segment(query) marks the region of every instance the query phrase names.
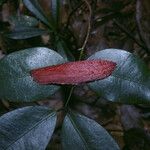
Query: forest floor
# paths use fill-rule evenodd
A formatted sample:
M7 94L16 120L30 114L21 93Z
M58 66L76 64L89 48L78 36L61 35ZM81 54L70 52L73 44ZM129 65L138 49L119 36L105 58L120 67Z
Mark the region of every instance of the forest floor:
M91 16L88 8L86 4L80 1L76 0L68 2L67 0L62 0L61 13L60 19L63 33L66 30L62 27L67 27L73 36L73 39L69 37L70 48L72 48L76 60L79 55L79 49L83 44L88 31L89 33L88 39L85 46L84 57L85 59L97 51L109 48L122 49L138 55L146 64L150 69L150 1L148 0L106 0L88 0L91 11ZM114 103L108 101L99 97L86 86L83 83L81 86L77 86L74 90L70 104L72 108L93 119L103 126L114 138L123 150L150 150L150 105L129 105ZM27 40L12 40L5 38L0 35L0 58L12 52L27 48L29 47L42 46L53 48L53 43L50 36L44 36ZM18 12L23 14L25 13L29 14L23 5L11 0L7 0L4 4L0 6L0 33L7 31L10 27L9 17ZM41 101L33 105L45 105L51 107L60 108L63 104L62 100L64 96L62 90L60 90L47 100ZM57 126L56 131L47 149L50 150L60 150L60 131L62 118L62 114L60 114ZM31 105L24 103L21 104L3 101L0 101L0 113L3 114L8 111L24 106ZM51 5L49 0L39 0L46 14L50 16L49 11ZM40 27L44 28L43 24L39 24ZM90 30L88 30L88 26L90 23Z

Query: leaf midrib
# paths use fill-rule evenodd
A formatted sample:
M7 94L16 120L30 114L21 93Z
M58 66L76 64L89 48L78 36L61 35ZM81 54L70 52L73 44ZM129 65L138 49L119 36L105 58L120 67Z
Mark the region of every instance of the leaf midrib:
M91 150L88 148L88 144L85 139L80 132L80 131L75 123L69 114L68 115L68 116L71 122L74 127L74 128L79 135L82 140L84 144L87 149L87 150Z
M42 120L41 120L38 122L31 128L24 133L20 136L14 141L7 146L6 149L3 150L7 150L9 148L23 137L31 131L33 131L31 130L37 127L37 126L45 121L46 121L47 118L55 116L55 112L51 112L53 113L49 113L48 115L46 115L48 113L45 114L40 118L43 118ZM42 117L44 116L45 116L45 115L47 116L45 117L44 118Z

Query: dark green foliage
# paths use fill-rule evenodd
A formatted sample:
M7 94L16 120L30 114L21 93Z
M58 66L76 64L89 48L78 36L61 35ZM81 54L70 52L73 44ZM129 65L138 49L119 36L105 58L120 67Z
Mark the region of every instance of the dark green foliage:
M48 18L46 17L43 10L39 4L37 0L23 0L24 3L29 10L39 19L49 27L53 30L55 30L53 25L49 22Z
M47 33L47 31L43 29L36 28L30 27L24 27L22 28L17 28L11 32L12 33L7 34L7 38L8 37L12 39L26 39L39 36Z
M119 148L118 146L113 139L107 132L104 128L97 123L95 121L88 118L79 114L71 112L69 112L65 117L62 129L62 145L64 150L81 150L79 149L86 150L119 150Z
M35 82L31 76L30 75L30 70L47 66L59 64L64 62L64 59L57 53L47 48L37 47L39 48L32 48L13 53L3 58L0 62L0 71L1 69L0 76L0 97L7 100L12 101L20 101L18 102L27 101L25 102L40 100L46 98L50 96L57 90L58 90L59 86L53 85L41 85Z
M36 16L36 18L24 15L16 15L11 17L9 21L12 28L12 32L5 35L12 39L27 39L49 33L51 46L58 52L42 47L31 48L12 53L0 60L0 97L3 101L7 100L15 102L31 102L45 99L57 91L61 87L58 85L41 85L34 81L30 74L31 70L64 63L67 61L73 61L79 56L73 53L73 45L71 41L75 39L69 28L65 27L66 26L61 27L60 16L61 4L63 3L59 0L51 0L51 16L47 17L44 11L37 0L23 0L23 2L28 9ZM142 104L150 102L150 72L146 65L137 57L127 51L116 49L105 49L94 54L88 59L103 59L115 62L117 63L117 67L114 71L112 75L102 80L99 80L87 83L98 95L110 101L128 104ZM31 105L30 107L26 107L12 111L0 117L0 150L44 150L52 136L56 125L57 117L57 112L48 108L40 106L31 107ZM105 129L93 120L79 114L71 111L67 104L57 111L59 112L65 110L66 115L63 121L61 136L63 150L119 150L120 148L114 140ZM146 138L146 145L141 139L134 136L136 134L134 130L129 131L124 135L129 147L133 143L138 142L147 150L149 146L149 137L145 136L144 132L139 132L137 137L142 134L143 139ZM115 4L113 2L111 10L100 10L103 11L120 11L124 6L122 2ZM113 13L102 18L102 23L108 19L111 20L117 13ZM1 22L1 32L4 36L3 28L4 30L6 23ZM45 25L43 29L38 28L39 20ZM0 6L7 1L5 0L0 0ZM79 0L75 1L70 1L70 3L79 3ZM82 59L82 50L80 56ZM129 135L132 138L131 143ZM71 91L69 96L71 98ZM75 53L78 53L76 49Z
M4 115L0 118L0 149L3 150L30 150L44 150L46 147L52 135L55 128L56 122L56 113L53 111L47 108L39 106L34 107L30 106L32 107L25 107L8 113Z
M117 63L117 67L111 76L103 80L96 81L89 83L89 86L99 94L103 97L111 101L125 103L130 103L134 104L143 103L149 103L150 101L150 73L148 68L139 58L128 52L122 50L116 49L105 49L107 50L100 51L91 56L89 59L104 59L113 61Z
M38 25L39 21L35 18L30 16L24 15L14 15L16 16L11 16L9 20L10 24L14 27L16 28L25 27L33 27Z

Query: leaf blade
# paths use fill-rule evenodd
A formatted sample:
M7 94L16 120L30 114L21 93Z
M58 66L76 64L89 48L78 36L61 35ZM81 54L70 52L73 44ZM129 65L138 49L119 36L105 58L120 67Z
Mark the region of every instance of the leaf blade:
M53 28L53 27L49 22L47 18L43 12L44 12L40 5L39 4L37 0L31 0L33 1L29 0L23 0L23 2L28 9L38 18L43 22L50 27L51 27L52 30Z
M30 75L30 71L33 69L44 67L52 65L60 64L66 61L57 53L54 51L47 48L41 47L37 47L35 48L31 48L16 52L10 54L0 60L0 71L1 69L0 76L0 97L5 100L22 102L23 101L28 102L32 101L41 100L49 97L50 96L59 89L59 86L53 85L41 85L33 81L33 79Z
M102 60L96 61L84 60L86 61L81 61L71 62L53 66L37 69L31 71L31 75L34 79L37 82L41 84L78 84L91 81L105 78L109 76L115 68L117 64L111 61Z
M26 27L24 28L20 28L11 32L12 33L8 33L6 36L9 38L16 40L26 39L39 36L42 35L47 34L47 31L46 30L37 28Z
M39 21L35 18L30 16L24 15L14 15L9 18L9 22L13 27L18 28L23 26L24 27L33 27L38 25Z
M80 150L78 149L88 150L92 149L97 150L119 150L119 148L118 146L112 138L107 132L107 131L94 121L84 116L80 115L76 113L70 112L70 113L66 115L63 125L62 130L62 145L64 150Z
M100 51L91 56L89 59L106 59L111 61L115 61L117 63L117 67L115 71L106 79L93 82L89 83L89 86L100 95L108 100L117 102L130 103L134 104L139 103L149 103L150 99L150 73L148 69L144 63L142 61L132 54L123 50L113 49L105 49L107 50Z
M59 0L52 0L51 4L52 6L51 5L52 12L51 10L53 20L55 21L55 26L56 24L57 28L59 28L60 16L60 11L61 1Z
M0 144L0 148L3 149L9 149L9 150L13 149L20 150L20 149L24 150L28 149L29 150L35 149L40 150L45 149L53 133L56 123L56 113L49 109L45 107L38 106L34 107L32 106L28 106L30 107L26 107L19 109L15 110L4 115L0 118ZM45 131L49 130L49 132Z

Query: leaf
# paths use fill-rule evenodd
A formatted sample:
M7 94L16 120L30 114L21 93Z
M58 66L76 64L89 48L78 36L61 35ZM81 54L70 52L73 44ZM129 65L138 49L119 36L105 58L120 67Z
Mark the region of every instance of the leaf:
M89 83L89 86L100 95L108 100L117 102L130 103L134 104L139 103L146 103L150 102L150 73L147 66L137 57L130 53L122 50L114 49L105 49L107 50L100 51L96 53L89 58L89 60L98 59L105 59L111 61L113 61L117 63L117 67L113 73L112 74L112 75L105 79Z
M45 15L43 10L39 4L38 0L23 0L23 2L28 9L39 19L47 25L52 28L54 27L49 23L49 21Z
M40 68L48 66L53 65L59 64L64 62L64 60L59 54L54 51L47 48L42 47L39 47L35 48L31 48L16 52L13 53L8 55L2 59L0 61L0 98L5 99L11 101L17 101L21 102L24 101L28 102L38 100L44 99L50 96L59 89L59 86L53 85L41 85L37 83L36 83L30 75L30 71L37 68Z
M119 150L119 148L115 141L113 139L102 126L101 126L93 120L90 119L84 116L80 115L76 113L71 112L67 114L64 121L62 129L62 145L64 150Z
M37 26L39 22L38 21L36 18L30 16L24 15L14 15L16 16L11 16L9 20L10 24L12 24L15 28L26 27L32 27Z
M148 0L137 0L136 9L136 17L137 23L140 33L141 36L147 47L150 53L150 27L149 29L150 23L150 1Z
M9 38L18 40L16 39L26 39L42 35L47 33L47 31L43 29L34 28L30 27L23 27L25 28L20 28L11 32L10 34L9 32L6 36Z
M75 59L69 48L66 46L69 46L65 44L67 43L65 42L61 39L59 39L57 40L55 45L58 53L62 55L60 56L64 56L62 57L65 58L66 61L75 61Z
M77 84L86 82L105 78L109 76L115 68L116 64L112 62L103 60L94 61L90 61L86 60L85 61L81 61L71 62L53 66L37 69L31 71L31 74L35 81L41 84Z
M57 117L55 112L49 109L44 107L38 106L34 107L30 106L29 107L25 107L20 109L15 110L3 115L0 119L0 149L3 150L45 150L46 147L54 131L56 123L56 119Z
M53 0L51 1L52 5L51 3L52 7L52 17L54 20L57 27L59 27L60 13L60 7L61 1L59 0Z

